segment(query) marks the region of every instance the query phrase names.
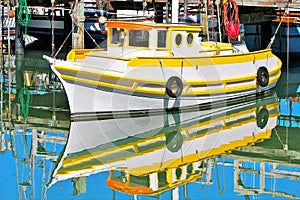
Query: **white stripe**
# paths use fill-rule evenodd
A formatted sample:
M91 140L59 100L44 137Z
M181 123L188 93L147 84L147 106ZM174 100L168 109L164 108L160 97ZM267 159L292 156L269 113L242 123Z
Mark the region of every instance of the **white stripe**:
M101 29L99 25L99 23L94 23L95 28L100 31Z
M95 31L95 29L91 24L90 29L90 30Z

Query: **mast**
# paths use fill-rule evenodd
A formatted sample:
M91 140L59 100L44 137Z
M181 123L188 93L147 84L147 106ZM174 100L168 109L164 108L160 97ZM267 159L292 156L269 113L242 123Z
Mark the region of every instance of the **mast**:
M187 17L187 0L184 0L184 18L186 21Z
M51 31L52 39L52 45L51 43L52 47L52 52L51 57L54 58L55 47L54 40L54 6L55 0L51 0L52 9L51 12L52 17L51 24L51 29L52 33Z
M172 13L171 17L172 23L178 23L179 9L179 0L172 0Z

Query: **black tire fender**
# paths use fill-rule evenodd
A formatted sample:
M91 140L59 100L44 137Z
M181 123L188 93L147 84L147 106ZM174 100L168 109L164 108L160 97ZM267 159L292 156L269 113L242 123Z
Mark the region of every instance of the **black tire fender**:
M259 67L259 69L257 71L257 83L262 87L266 87L269 83L269 73L267 68L265 67Z
M173 98L177 98L178 97L182 94L183 86L182 80L178 77L177 76L173 76L169 78L166 84L166 93L167 93L169 97Z

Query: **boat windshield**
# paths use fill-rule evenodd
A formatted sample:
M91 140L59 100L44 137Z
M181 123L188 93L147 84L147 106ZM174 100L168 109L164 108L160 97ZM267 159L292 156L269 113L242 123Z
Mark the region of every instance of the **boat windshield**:
M158 31L157 32L157 48L166 48L166 41L167 31L165 30L160 30Z
M142 47L149 47L149 31L147 30L129 30L129 46Z

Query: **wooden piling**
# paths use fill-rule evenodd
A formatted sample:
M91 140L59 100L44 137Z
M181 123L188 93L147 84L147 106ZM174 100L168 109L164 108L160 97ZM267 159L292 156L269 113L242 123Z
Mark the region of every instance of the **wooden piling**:
M80 1L81 2L76 3L74 7L72 15L73 25L76 26L75 30L72 35L72 48L75 49L84 49L84 23L85 19L84 14L84 2Z

